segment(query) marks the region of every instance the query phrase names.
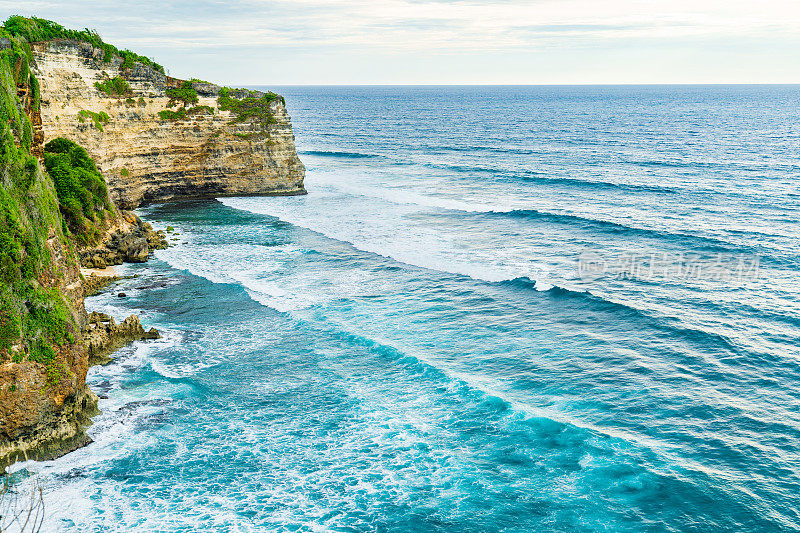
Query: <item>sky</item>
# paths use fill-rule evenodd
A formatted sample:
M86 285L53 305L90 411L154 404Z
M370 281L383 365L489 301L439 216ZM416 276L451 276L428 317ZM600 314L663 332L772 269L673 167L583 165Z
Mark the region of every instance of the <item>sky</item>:
M69 28L97 30L106 42L155 58L175 77L194 77L231 85L360 84L593 84L658 83L800 83L800 0L293 0L217 0L116 2L107 0L12 1L0 0L0 15L32 15L54 20Z

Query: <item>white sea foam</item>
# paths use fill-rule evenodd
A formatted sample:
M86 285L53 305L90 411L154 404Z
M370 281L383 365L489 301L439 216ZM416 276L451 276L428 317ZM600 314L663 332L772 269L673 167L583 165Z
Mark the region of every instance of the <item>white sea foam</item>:
M494 249L489 246L492 235L460 232L463 228L444 227L420 218L417 205L382 209L384 205L372 207L357 197L349 196L321 195L313 200L284 199L279 203L269 198L224 198L219 200L226 206L259 214L275 216L290 223L316 231L330 238L351 244L358 249L418 267L464 275L477 279L492 282L509 280L524 276L536 281L546 275L547 268L526 255L524 249ZM484 240L483 245L467 246L463 239ZM331 217L330 212L347 212L347 216Z
M510 197L505 203L490 203L471 201L443 196L441 192L434 194L425 194L415 191L414 187L406 184L394 185L375 186L374 180L361 183L354 183L348 180L343 180L337 175L320 173L314 183L318 186L324 186L350 195L385 200L393 203L437 208L458 211L479 213L484 212L509 212L523 205L516 206L510 202L517 203ZM493 199L498 200L495 195Z
M87 527L104 531L128 531L137 524L146 530L162 530L168 522L142 514L141 502L134 503L124 494L124 483L106 478L99 484L91 472L113 461L134 454L139 450L158 445L158 436L137 430L137 422L147 417L160 414L175 392L174 387L162 388L155 384L144 384L131 388L121 387L123 381L132 373L152 363L154 355L181 343L182 333L165 329L160 340L133 343L131 347L118 351L112 364L91 368L87 380L92 388L100 393L99 407L101 411L86 432L94 441L89 445L57 459L45 462L29 461L12 465L11 472L26 471L34 476L21 484L22 492L38 478L42 483L46 513L43 531L82 530ZM151 524L151 529L142 524L142 519Z

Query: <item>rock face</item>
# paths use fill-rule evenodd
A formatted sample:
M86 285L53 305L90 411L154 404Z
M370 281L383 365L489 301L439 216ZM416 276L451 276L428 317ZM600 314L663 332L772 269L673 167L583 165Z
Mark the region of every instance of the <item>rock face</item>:
M4 388L0 405L0 420L4 421L0 435L0 467L25 459L48 460L77 449L91 441L82 429L91 422L90 417L97 414L97 397L85 384L87 362L86 351L81 347L74 350L70 379L62 379L55 385L49 381L47 373L42 371L41 364L28 361L20 363L7 362L0 366L0 381Z
M35 72L41 86L41 125L45 138L65 137L85 147L107 179L111 199L120 207L129 209L146 203L205 197L240 195L278 195L303 194L304 167L296 153L290 119L281 98L271 101L269 110L274 119L268 123L256 119L238 120L231 112L220 110L217 97L221 88L211 83L197 82L192 84L199 97L198 107L207 106L214 112L199 112L178 120L166 120L159 117L159 112L170 109L166 90L180 82L138 62L129 68L123 68L122 59L114 55L109 63L103 61L103 51L79 41L53 41L46 43L34 43ZM96 88L94 84L119 75L127 79L133 92L129 98L109 96ZM81 111L109 115L107 123L97 122Z

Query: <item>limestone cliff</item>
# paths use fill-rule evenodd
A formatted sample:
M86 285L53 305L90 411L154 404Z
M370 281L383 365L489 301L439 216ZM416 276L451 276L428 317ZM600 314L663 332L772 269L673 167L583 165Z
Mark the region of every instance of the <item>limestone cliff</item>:
M169 89L179 87L182 83L141 62L126 66L120 56L104 57L104 51L86 42L67 40L31 44L35 61L33 69L41 85L41 125L45 138L66 137L85 147L105 176L111 197L120 207L131 208L147 203L190 198L232 195L302 194L305 169L297 155L289 117L281 97L268 102L269 121L255 116L241 116L219 104L220 87L204 82L190 82L198 100L187 115L177 118L162 118L159 113L175 108L176 100L166 95ZM126 79L131 91L123 95L109 95L94 85L116 77ZM259 97L262 93L238 96Z

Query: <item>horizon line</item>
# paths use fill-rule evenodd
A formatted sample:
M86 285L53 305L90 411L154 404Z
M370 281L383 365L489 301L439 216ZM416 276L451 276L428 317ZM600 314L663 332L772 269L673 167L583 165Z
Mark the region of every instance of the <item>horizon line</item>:
M357 83L353 84L339 83L254 83L248 82L235 84L243 87L250 86L277 86L310 87L567 87L592 86L599 87L606 86L610 87L623 86L740 86L800 86L800 82L737 82L733 83L717 82L661 83L635 83L629 82L613 83L489 83L438 84L434 83L400 83L396 84L388 83Z

